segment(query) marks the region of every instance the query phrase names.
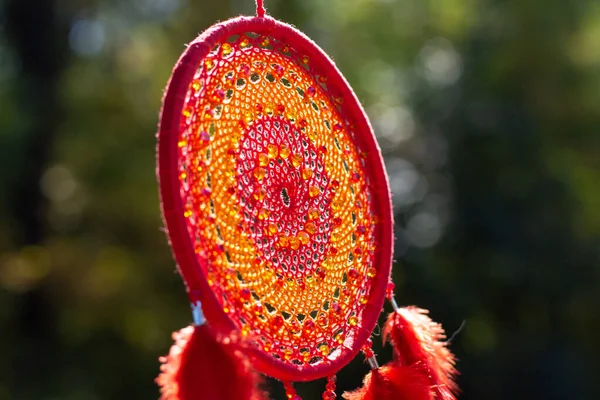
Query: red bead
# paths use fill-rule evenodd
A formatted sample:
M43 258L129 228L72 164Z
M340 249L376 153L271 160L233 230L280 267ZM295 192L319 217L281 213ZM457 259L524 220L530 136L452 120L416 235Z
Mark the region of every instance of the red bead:
M210 141L210 135L205 131L201 131L199 135L201 141L206 142Z
M277 76L280 77L284 74L284 68L280 65L276 64L274 68L275 71L274 71Z
M357 279L359 276L359 274L357 270L353 268L350 268L347 274L349 278L353 279Z
M304 324L304 330L308 332L312 332L314 330L315 326L314 321L311 319L306 319L305 323Z
M279 315L278 315L272 320L272 324L275 329L279 329L283 326L284 322L283 317Z
M239 298L235 298L235 300L233 302L236 308L243 308L244 304L244 302Z
M392 298L394 294L394 290L395 286L393 282L389 281L391 282L388 282L386 290L386 296L389 300L390 299Z
M240 295L241 299L245 301L249 301L251 297L251 292L249 289L245 288L244 288L240 290Z
M329 391L324 392L322 398L325 400L334 400L336 399L336 395L335 392L331 391L327 390Z
M215 100L215 102L219 102L224 99L225 95L225 92L222 90L216 90L213 94L213 100Z
M342 310L341 307L337 301L333 301L331 305L331 310L333 313L338 315L341 314Z
M324 279L326 275L325 271L321 269L318 269L316 272L317 275L319 279Z
M240 67L240 76L242 77L246 77L248 74L250 70L250 67L246 64L242 64Z

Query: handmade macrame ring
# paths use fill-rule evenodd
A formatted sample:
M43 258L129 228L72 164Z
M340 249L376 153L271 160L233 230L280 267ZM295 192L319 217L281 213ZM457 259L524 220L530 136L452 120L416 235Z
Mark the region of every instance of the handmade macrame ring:
M178 269L187 286L190 302L200 301L209 324L219 332L239 331L253 342L247 355L257 371L284 381L307 381L335 374L359 352L371 334L382 309L391 268L393 235L390 193L381 153L367 118L352 89L325 53L310 39L294 28L267 16L238 17L213 26L191 42L176 65L164 96L158 135L158 175L163 216ZM289 211L290 201L297 209Z

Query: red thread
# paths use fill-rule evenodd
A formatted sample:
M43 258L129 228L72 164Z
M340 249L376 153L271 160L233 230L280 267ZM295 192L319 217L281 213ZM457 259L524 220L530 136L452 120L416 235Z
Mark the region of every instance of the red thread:
M265 11L266 11L263 4L263 0L256 0L256 13L259 18L261 18L265 16Z

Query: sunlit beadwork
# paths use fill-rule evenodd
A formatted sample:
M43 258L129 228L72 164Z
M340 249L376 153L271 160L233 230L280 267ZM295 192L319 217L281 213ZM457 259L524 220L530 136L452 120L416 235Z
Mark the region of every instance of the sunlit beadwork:
M368 301L373 273L373 221L369 190L351 130L339 109L339 103L310 71L310 59L272 36L242 35L216 46L199 67L189 87L181 120L181 136L178 142L181 194L189 235L195 241L197 257L203 260L210 283L223 308L244 333L254 334L260 347L277 359L297 365L327 362L360 328L361 310Z

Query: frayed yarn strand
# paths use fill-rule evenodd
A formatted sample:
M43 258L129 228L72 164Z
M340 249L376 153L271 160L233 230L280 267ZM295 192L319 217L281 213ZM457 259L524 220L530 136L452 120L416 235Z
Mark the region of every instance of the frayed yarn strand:
M261 18L265 16L265 13L266 11L264 7L263 0L256 0L256 12L257 16Z

